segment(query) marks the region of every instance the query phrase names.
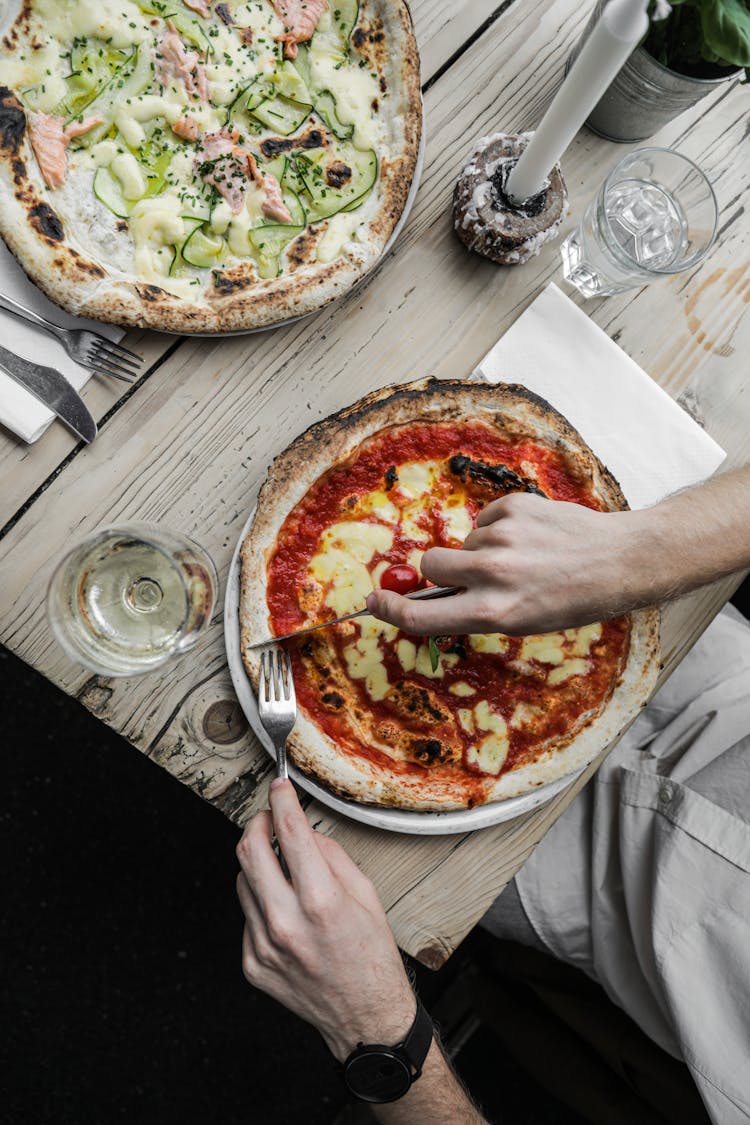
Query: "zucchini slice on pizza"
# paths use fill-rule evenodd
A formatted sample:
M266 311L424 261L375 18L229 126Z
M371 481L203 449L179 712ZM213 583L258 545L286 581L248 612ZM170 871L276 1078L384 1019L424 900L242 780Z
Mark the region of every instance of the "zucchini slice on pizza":
M615 738L646 702L654 686L658 663L658 610L648 609L607 621L543 635L519 637L497 633L435 638L412 636L370 616L332 626L290 643L300 715L290 741L290 755L300 769L338 794L356 801L415 810L443 810L469 807L526 793L589 763ZM397 583L419 573L422 554L433 545L460 549L482 507L498 498L520 490L605 511L627 507L616 481L562 416L522 387L431 380L377 392L302 434L275 462L260 493L256 517L242 549L241 621L243 660L256 688L259 656L247 647L269 632L280 635L361 609L369 592L396 572Z

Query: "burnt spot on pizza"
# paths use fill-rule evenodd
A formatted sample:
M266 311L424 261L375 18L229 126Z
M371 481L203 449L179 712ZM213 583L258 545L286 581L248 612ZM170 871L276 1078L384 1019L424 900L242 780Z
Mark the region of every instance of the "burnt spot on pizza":
M412 754L415 759L425 765L430 766L437 764L445 760L445 753L443 743L437 739L415 739L412 743Z
M49 242L61 242L64 238L64 229L61 221L52 208L45 202L38 202L30 208L29 215L31 226Z
M334 161L326 168L326 180L328 185L334 188L341 188L352 179L352 169L346 164L340 161Z
M116 226L117 231L124 233L129 230L129 224L124 220L121 219L117 221Z
M252 278L245 274L233 274L225 271L213 270L214 286L214 293L220 296L229 296L243 290L252 284Z
M19 39L22 34L27 32L30 23L32 12L32 5L31 0L24 0L19 12L12 26L2 40L3 45L7 50L11 50Z
M371 103L371 108L375 114L376 113L379 112L379 102L377 98L374 98Z
M391 465L386 471L385 476L385 490L390 491L394 486L398 480L398 473L395 465Z
M230 10L226 3L218 3L215 9L216 13L225 25L231 26L235 23Z
M15 156L18 152L24 137L26 126L26 119L24 110L19 100L13 92L6 86L0 86L0 148L10 156Z
M26 167L25 162L19 157L17 156L12 159L11 166L14 182L18 187L26 180Z
M403 679L396 682L389 692L387 698L387 704L399 713L420 722L431 724L449 721L450 717L449 713L441 707L437 698L431 691L415 683Z
M287 260L291 271L302 266L310 264L316 260L316 244L321 233L318 227L307 227L290 245L287 251Z
M379 72L385 70L386 58L386 38L381 18L375 17L370 20L363 20L353 33L351 39L353 45L359 54L375 69Z
M155 285L149 284L137 287L140 296L145 300L149 302L157 302L162 296L166 296L165 290Z
M340 710L344 706L345 700L338 692L332 691L327 691L322 695L321 700L323 704L336 711Z
M512 492L523 491L542 496L546 495L538 486L527 477L523 477L501 464L494 465L473 459L463 454L457 454L450 458L448 465L450 472L464 482L468 480L488 486L497 493L507 494Z
M327 147L331 140L323 129L312 127L305 133L295 137L274 137L268 138L261 142L260 147L262 154L269 159L294 149L305 150Z
M379 79L379 87L381 94L385 94L387 90L387 82L385 76L381 75Z

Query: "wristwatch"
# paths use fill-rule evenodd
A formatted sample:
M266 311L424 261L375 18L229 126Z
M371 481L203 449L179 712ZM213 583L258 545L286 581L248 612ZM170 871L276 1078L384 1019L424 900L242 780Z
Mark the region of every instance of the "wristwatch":
M344 1081L350 1093L360 1100L371 1103L384 1103L394 1101L405 1095L413 1083L420 1075L433 1038L433 1021L418 999L416 1014L410 1029L402 1042L392 1047L380 1044L365 1045L360 1043L344 1062L343 1069Z

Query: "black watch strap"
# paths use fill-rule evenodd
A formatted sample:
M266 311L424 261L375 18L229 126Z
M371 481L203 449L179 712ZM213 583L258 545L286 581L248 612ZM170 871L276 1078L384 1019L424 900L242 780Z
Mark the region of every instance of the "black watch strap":
M412 1081L421 1075L422 1068L433 1038L434 1029L433 1020L418 998L415 1018L408 1033L399 1048L404 1053L415 1072L412 1077Z
M346 1086L353 1095L361 1100L372 1103L383 1103L397 1100L407 1093L413 1082L421 1075L423 1065L429 1051L434 1031L432 1019L418 998L414 1020L403 1041L395 1046L376 1044L365 1045L360 1043L343 1064L343 1075Z

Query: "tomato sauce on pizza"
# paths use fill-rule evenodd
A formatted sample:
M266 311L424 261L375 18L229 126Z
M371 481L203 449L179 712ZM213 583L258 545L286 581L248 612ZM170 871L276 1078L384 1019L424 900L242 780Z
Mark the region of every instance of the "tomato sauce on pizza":
M438 652L429 638L411 636L373 618L365 617L301 638L292 649L298 703L309 718L343 750L401 774L443 775L466 804L482 800L482 782L532 762L560 740L565 743L604 707L628 657L631 624L627 617L539 636L473 635L438 639ZM267 566L267 598L272 629L278 635L361 609L370 590L379 586L393 565L412 567L421 582L421 555L432 546L460 548L486 503L519 489L600 509L588 479L561 450L521 435L516 441L479 421L414 423L387 427L363 441L352 456L321 475L283 521Z

